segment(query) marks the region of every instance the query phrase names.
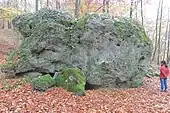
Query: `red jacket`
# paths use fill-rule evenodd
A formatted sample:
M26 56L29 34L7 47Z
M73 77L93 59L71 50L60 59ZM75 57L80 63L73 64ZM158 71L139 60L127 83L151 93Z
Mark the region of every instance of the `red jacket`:
M168 67L167 67L164 65L163 64L160 68L160 78L167 78L169 75L169 71Z

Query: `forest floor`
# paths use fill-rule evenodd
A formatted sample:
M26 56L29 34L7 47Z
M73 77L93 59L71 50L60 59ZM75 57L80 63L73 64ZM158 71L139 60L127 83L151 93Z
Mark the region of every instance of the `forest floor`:
M81 97L73 95L73 94L61 88L53 88L45 92L38 92L33 90L30 83L25 82L22 78L8 79L0 79L0 113L170 113L170 92L159 92L159 78L154 78L145 78L143 86L137 88L123 89L107 89L89 90L86 92L86 96ZM4 31L6 32L0 30L0 64L5 63L5 53L18 46L18 42L15 39L11 38L12 34L10 35L10 31ZM2 76L1 72L0 76ZM170 81L169 86L170 88Z
M16 37L11 29L0 29L0 64L4 64L6 62L5 59L5 54L8 53L13 50L17 48L18 48L19 44L19 39L17 38Z
M30 83L27 83L20 79L8 79L0 81L0 113L57 113L170 113L170 92L159 92L159 78L145 78L144 85L138 88L122 89L107 89L89 90L86 92L86 96L76 96L69 92L61 88L53 88L45 92L38 92L33 90ZM170 83L169 86L170 88Z

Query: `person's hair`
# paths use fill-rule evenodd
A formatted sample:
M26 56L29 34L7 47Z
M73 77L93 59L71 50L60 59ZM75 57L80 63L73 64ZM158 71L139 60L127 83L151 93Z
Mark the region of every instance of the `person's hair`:
M165 67L168 67L166 61L163 60L162 62L161 60L161 64L165 65Z

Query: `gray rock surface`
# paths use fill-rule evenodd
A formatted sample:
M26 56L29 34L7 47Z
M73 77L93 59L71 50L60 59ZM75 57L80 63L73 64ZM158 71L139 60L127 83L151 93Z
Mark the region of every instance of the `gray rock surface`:
M24 38L21 44L20 49L20 60L15 68L16 74L29 72L52 73L59 72L65 68L73 67L77 67L82 69L86 76L88 83L92 85L97 85L101 87L136 87L142 83L144 75L147 71L148 62L151 55L152 49L152 45L150 40L146 35L143 27L136 22L130 19L124 18L114 19L107 15L101 14L89 14L77 20L70 16L67 12L42 9L42 10L32 14L27 14L16 17L13 21L13 25L20 31Z

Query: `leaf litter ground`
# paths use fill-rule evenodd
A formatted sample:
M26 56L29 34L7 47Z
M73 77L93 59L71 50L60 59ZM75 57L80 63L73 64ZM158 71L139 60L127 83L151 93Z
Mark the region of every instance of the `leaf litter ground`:
M6 90L2 88L7 86L3 83L15 84L21 82L20 80L16 79L11 79L3 80L0 85L1 88L0 93L0 113L56 113L170 113L170 92L159 92L159 78L145 78L145 82L144 85L138 88L128 89L116 89L108 90L110 89L89 90L86 92L86 96L80 97L76 96L69 92L61 88L53 88L45 92L41 92L33 91L31 85L28 83L18 85L18 87ZM170 88L170 83L169 86Z

